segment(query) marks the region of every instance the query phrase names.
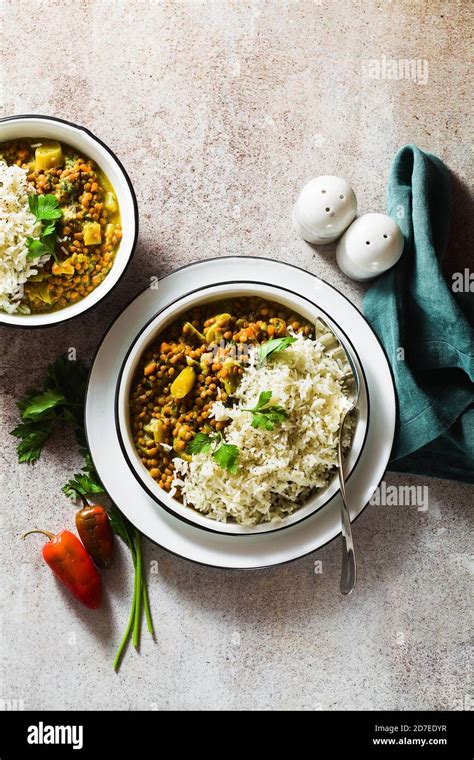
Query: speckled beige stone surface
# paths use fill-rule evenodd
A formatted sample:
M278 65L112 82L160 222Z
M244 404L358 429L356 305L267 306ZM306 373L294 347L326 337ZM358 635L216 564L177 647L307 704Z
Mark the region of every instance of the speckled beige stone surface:
M467 657L470 566L468 536L472 488L458 483L429 481L429 512L410 507L368 507L354 527L360 567L358 588L350 599L338 594L340 547L337 540L313 555L281 568L243 573L196 567L147 543L146 559L158 561L158 573L150 576L150 595L157 629L156 644L144 634L140 656L130 651L118 676L110 665L128 614L132 580L128 558L123 550L108 575L105 608L95 613L79 608L56 584L40 558L40 540L21 543L18 534L33 525L58 530L73 523L73 509L58 488L80 462L70 436L55 441L35 468L16 465L14 443L7 434L16 421L15 399L39 379L47 362L72 345L88 361L106 328L150 278L194 260L226 254L255 254L292 262L319 274L359 305L364 288L347 280L334 264L334 247L313 248L295 237L289 218L295 195L305 181L323 172L346 176L357 191L360 211L384 210L385 186L391 160L398 146L410 141L441 156L454 172L454 228L447 271L466 266L469 210L465 188L472 174L472 150L467 124L471 102L468 68L471 2L304 0L300 2L140 2L3 0L2 114L37 113L56 115L88 126L115 150L126 166L137 190L141 217L140 241L132 264L118 288L96 310L69 324L37 332L0 330L2 387L1 606L2 622L0 704L21 700L26 708L143 708L460 709L471 704ZM369 78L367 65L383 57L428 61L428 83ZM424 479L388 474L388 484L425 484ZM322 561L322 574L315 573L315 560Z

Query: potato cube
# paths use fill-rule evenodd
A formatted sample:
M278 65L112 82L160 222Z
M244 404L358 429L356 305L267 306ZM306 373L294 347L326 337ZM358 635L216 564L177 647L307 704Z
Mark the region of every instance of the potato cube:
M117 199L113 192L107 192L105 195L104 203L106 210L110 213L116 213L118 209Z
M106 225L105 232L105 239L107 244L111 244L113 237L115 233L115 225L111 223L110 223Z
M85 246L97 245L101 243L101 228L99 223L95 222L88 222L84 224L83 231L83 241Z
M35 170L45 170L59 167L64 165L64 158L61 145L56 141L47 141L49 142L44 142L35 149Z

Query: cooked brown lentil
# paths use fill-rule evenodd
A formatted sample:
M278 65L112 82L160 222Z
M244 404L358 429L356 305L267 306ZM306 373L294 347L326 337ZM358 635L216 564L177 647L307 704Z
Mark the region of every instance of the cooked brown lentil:
M130 396L131 425L134 443L141 460L159 486L168 492L171 488L174 468L172 457L177 455L189 460L186 450L187 443L199 432L222 431L228 423L209 418L210 409L216 400L231 404L231 397L244 371L246 355L244 344L260 344L272 338L287 335L289 326L296 332L312 338L313 326L301 317L280 304L257 297L243 297L194 308L177 319L163 331L142 356L132 384ZM168 452L161 444L172 446L173 452Z
M37 275L29 279L26 284L22 301L34 313L55 311L64 308L92 292L104 279L112 267L122 235L118 203L113 187L108 179L92 160L80 154L68 145L35 138L18 140L0 144L0 154L8 164L15 164L28 171L28 181L37 194L55 194L63 214L57 225L56 263L53 258L42 267ZM51 144L52 161L45 160L44 149ZM84 244L85 231L95 235L91 242ZM43 145L43 156L38 159L38 151ZM47 168L42 168L49 163L55 164Z

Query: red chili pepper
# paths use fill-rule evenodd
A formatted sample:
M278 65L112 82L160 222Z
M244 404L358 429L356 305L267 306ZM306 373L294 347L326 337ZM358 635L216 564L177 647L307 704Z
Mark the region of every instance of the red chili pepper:
M69 531L65 530L56 535L47 531L35 529L24 534L23 538L34 533L40 533L47 536L50 540L43 548L43 556L45 561L55 574L58 579L84 604L91 609L97 609L102 603L102 589L100 577L88 553L78 538Z
M84 507L76 513L76 526L80 537L86 549L98 567L105 569L109 568L112 562L114 549L113 536L107 512L102 506L89 504L82 495Z

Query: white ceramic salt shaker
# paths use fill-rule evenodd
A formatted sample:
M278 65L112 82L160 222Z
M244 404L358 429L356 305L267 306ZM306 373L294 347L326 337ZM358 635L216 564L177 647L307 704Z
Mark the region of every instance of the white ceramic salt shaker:
M333 176L321 176L312 180L305 185L299 195L293 210L293 223L296 230L301 237L310 243L325 244L335 241L344 231L355 217L357 209L357 202L356 197L350 185L345 179Z
M369 213L359 217L352 223L338 242L336 250L336 257L338 265L345 274L355 280L361 281L371 279L381 274L396 264L403 252L404 242L403 236L397 224L387 215L380 213Z

